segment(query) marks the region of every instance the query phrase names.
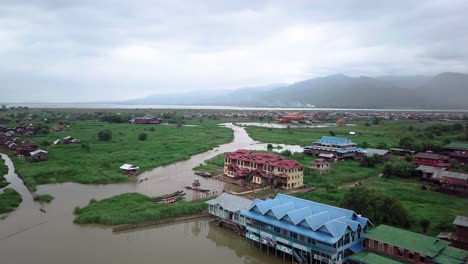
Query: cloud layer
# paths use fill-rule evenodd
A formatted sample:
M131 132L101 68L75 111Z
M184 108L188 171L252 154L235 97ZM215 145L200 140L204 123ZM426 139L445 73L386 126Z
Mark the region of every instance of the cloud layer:
M459 0L447 1L254 1L187 1L143 1L79 0L69 1L47 0L36 1L18 0L0 0L0 81L1 101L8 102L43 101L50 102L68 102L117 100L141 97L151 94L206 89L225 89L274 83L292 82L329 74L342 73L352 75L389 75L434 74L446 71L468 72L468 2Z

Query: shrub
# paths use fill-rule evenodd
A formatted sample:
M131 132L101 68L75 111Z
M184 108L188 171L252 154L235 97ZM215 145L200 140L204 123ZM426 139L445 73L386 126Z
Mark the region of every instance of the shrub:
M146 140L148 135L145 133L140 133L138 137L138 140L143 141L145 141Z
M267 149L273 149L273 146L270 142L267 146Z
M98 139L101 141L110 141L112 138L112 132L110 130L106 129L101 131L98 133Z

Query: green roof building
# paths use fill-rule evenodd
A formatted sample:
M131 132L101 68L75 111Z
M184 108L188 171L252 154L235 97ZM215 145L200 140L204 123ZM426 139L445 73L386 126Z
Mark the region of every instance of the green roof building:
M468 143L454 142L453 142L449 144L444 146L443 148L449 150L468 150Z
M468 251L450 247L450 242L432 237L385 225L380 225L369 230L363 236L365 239L364 244L366 249L349 257L352 263L374 264L419 263L444 264L459 264L464 263L468 257Z

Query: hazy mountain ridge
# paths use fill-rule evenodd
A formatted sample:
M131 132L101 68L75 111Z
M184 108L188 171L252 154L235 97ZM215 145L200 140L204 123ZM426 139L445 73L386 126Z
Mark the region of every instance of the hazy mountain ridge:
M350 77L340 74L306 80L287 85L271 85L258 87L244 88L228 91L212 92L195 92L171 95L157 95L135 100L128 101L124 103L145 104L185 104L263 106L290 107L306 106L327 107L372 108L417 108L468 109L468 75L460 73L442 73L435 76L412 76Z

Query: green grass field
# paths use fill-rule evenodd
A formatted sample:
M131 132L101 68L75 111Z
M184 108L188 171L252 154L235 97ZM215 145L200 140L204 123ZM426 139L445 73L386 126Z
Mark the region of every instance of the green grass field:
M108 225L131 224L139 223L147 221L155 221L171 217L177 217L199 213L203 211L208 206L205 203L206 199L194 201L182 201L171 204L154 204L150 197L137 193L126 193L106 199L90 203L89 205L81 209L76 207L75 211L76 217L73 223L83 224L94 223Z
M411 225L410 230L416 232L422 232L419 221L424 218L429 219L431 222L428 233L433 236L444 231L450 231L454 229L453 221L457 215L468 215L468 199L464 199L449 195L428 190L424 191L420 189L423 183L418 181L395 178L377 178L363 182L363 185L372 188L396 198L401 201L408 212ZM342 188L332 192L311 192L294 194L295 196L306 199L335 206L338 206L348 188Z
M3 189L3 193L0 194L0 214L7 213L12 211L17 207L18 207L22 200L21 195L15 190L10 188L7 188Z
M45 141L52 142L56 139L61 139L69 135L81 140L81 144L69 144L53 146L40 146L49 152L49 160L41 162L31 163L25 159L12 157L18 173L33 189L38 184L61 182L96 183L102 184L128 181L130 179L120 173L119 167L125 163L133 164L140 167L142 171L188 159L193 155L209 150L221 144L229 142L233 139L232 130L217 125L220 121L208 120L202 123L194 122L197 126L154 125L114 124L97 121L78 121L70 122L70 127L62 132L53 132L44 136L35 136L29 139L39 144ZM98 132L105 129L112 130L112 140L107 142L98 140L97 136ZM148 134L147 140L143 141L137 140L140 133ZM89 152L81 146L89 143ZM150 127L154 127L156 131L150 131Z
M453 140L464 136L463 132L442 132L440 136L435 136L431 139L426 136L424 129L434 124L452 125L452 123L445 122L427 121L423 122L415 121L384 121L378 125L374 125L366 126L364 121L354 123L358 126L321 128L291 128L292 134L288 133L287 129L272 129L260 127L246 127L247 132L255 140L267 143L277 143L306 146L317 140L323 136L330 136L330 131L333 131L337 137L345 137L360 145L366 141L370 147L376 147L380 144L386 144L388 148L395 147L399 145L400 138L410 136L420 143L431 143L437 145L444 145L444 141L448 139ZM358 135L348 135L351 131L356 132Z

